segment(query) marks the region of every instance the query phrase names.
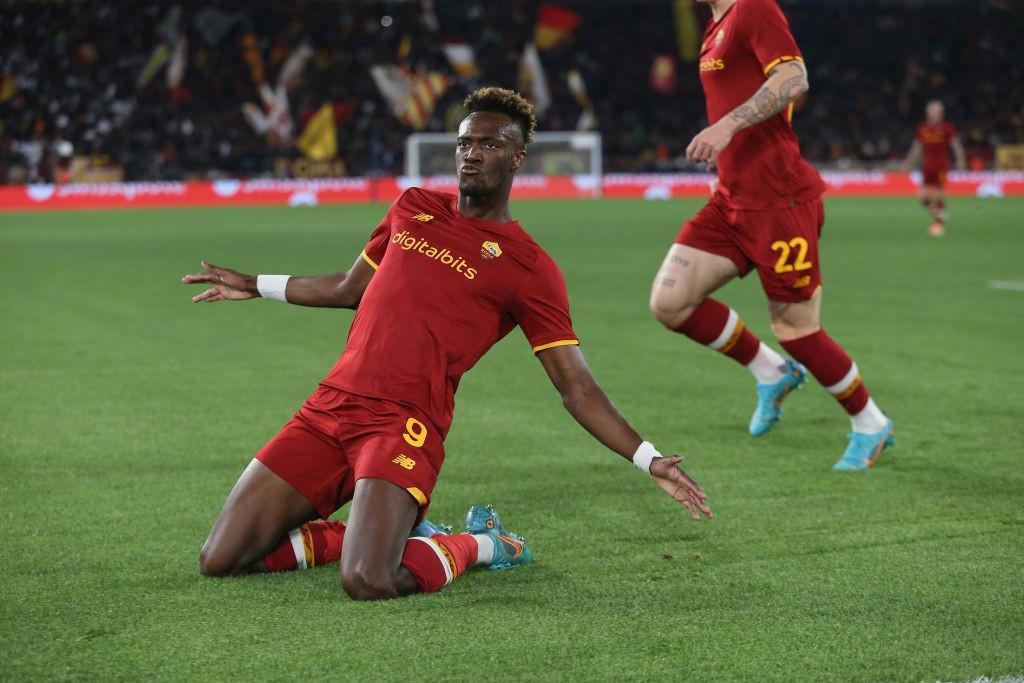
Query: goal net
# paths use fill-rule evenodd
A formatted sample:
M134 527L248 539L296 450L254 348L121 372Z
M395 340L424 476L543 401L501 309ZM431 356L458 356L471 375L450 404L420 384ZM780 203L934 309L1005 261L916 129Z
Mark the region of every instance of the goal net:
M597 198L601 194L602 161L601 134L594 132L538 132L534 134L534 140L529 146L526 161L523 168L517 174L517 182L528 182L528 178L558 177L571 178L579 188L588 188L588 193ZM456 133L415 133L408 137L406 143L405 172L408 181L428 177L454 177Z

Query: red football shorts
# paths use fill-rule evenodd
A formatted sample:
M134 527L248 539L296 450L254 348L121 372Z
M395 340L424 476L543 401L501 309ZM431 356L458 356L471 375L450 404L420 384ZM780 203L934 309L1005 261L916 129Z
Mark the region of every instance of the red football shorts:
M818 243L824 220L824 210L821 198L782 209L754 211L731 209L717 192L698 214L684 224L675 242L731 259L743 277L756 267L764 290L770 300L786 302L808 301L822 282L818 251Z
M923 185L929 186L933 186L941 188L945 186L948 170L947 166L929 166L927 165L922 168Z
M322 518L326 518L352 499L356 480L368 477L386 480L408 491L420 506L419 520L424 517L444 458L443 440L433 426L418 410L389 401L364 397L321 385L306 401L295 416L255 455L257 459L301 493L312 503Z

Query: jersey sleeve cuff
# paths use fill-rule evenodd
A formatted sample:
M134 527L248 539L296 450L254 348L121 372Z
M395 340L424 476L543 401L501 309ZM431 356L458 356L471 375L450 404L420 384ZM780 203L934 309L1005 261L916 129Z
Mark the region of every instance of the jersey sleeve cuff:
M361 252L361 256L375 271L379 269L379 264L373 260L369 257L365 250Z
M790 54L785 56L781 56L773 60L764 66L763 73L767 76L771 70L781 63L791 61L797 61L804 62L803 57L798 55L794 56Z
M576 345L580 343L578 339L567 339L565 340L560 340L538 345L532 347L532 351L536 353L540 351L559 346Z

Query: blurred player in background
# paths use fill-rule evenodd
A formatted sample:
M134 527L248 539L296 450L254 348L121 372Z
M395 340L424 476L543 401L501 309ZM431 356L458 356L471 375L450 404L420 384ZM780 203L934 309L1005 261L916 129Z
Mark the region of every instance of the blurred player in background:
M793 100L808 91L807 71L786 19L774 0L703 0L713 12L704 36L699 66L710 126L698 133L687 147L687 159L718 167L718 185L710 201L694 218L686 222L652 284L651 310L666 327L728 356L747 367L757 380L758 405L748 427L753 437L766 433L780 417L782 399L805 382L807 369L833 395L850 415L852 426L848 447L833 469L862 470L870 467L893 440L893 425L871 398L854 361L820 326L820 311L822 296L818 241L825 214L820 196L826 187L817 172L803 159L790 123ZM756 269L769 300L772 329L782 346L797 361L787 360L748 330L735 311L708 296L727 282Z
M663 457L631 428L594 380L582 356L571 322L565 284L557 265L511 217L508 201L515 173L522 165L536 122L529 103L513 91L487 87L468 96L456 147L459 196L413 188L396 200L349 272L311 277L248 275L204 263L204 273L184 277L185 282L211 285L193 301L243 300L261 296L303 306L357 308L343 353L320 387L280 432L258 452L230 494L199 556L202 574L220 576L252 571L281 571L341 560L341 585L353 599L377 599L439 590L474 564L501 569L529 563L532 555L521 538L508 532L490 507L471 507L464 534L447 533L423 519L444 458L444 441L453 417L455 391L462 375L515 326L521 327L567 409L580 424L608 448L631 460L696 519L709 514L703 491L677 466L680 456ZM351 500L347 523L323 520ZM480 457L481 475L486 476L486 457Z
M945 120L945 111L943 103L937 100L928 101L925 109L926 120L918 127L915 140L905 161L905 167L908 172L920 164L922 173L921 202L933 218L927 234L936 237L944 235L947 216L944 194L944 187L950 166L949 148L953 148L957 170L964 170L966 166L966 155L962 144L953 124Z

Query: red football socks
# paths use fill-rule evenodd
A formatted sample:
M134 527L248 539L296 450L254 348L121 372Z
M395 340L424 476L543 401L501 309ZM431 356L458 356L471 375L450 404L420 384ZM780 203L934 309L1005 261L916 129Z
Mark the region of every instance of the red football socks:
M310 567L337 562L340 558L345 525L339 521L320 520L307 523L289 533L278 544L264 559L264 564L268 572L276 572L310 568Z
M861 379L856 364L846 353L822 328L809 335L780 343L792 357L807 367L811 373L839 402L851 416L859 413L867 406L869 399L868 391Z
M423 592L434 592L447 585L477 561L478 544L471 534L437 535L431 538L415 537L408 539L401 563L412 573ZM345 532L345 524L338 521L315 521L303 525L289 533L264 559L264 565L269 573L308 568L339 561Z
M703 301L683 323L674 330L735 360L745 366L751 363L757 353L761 343L759 339L748 330L735 311L714 299L708 298Z
M401 562L412 574L423 592L435 592L446 586L476 562L478 549L477 542L469 533L448 535L436 535L430 538L420 537L413 537L409 539Z

